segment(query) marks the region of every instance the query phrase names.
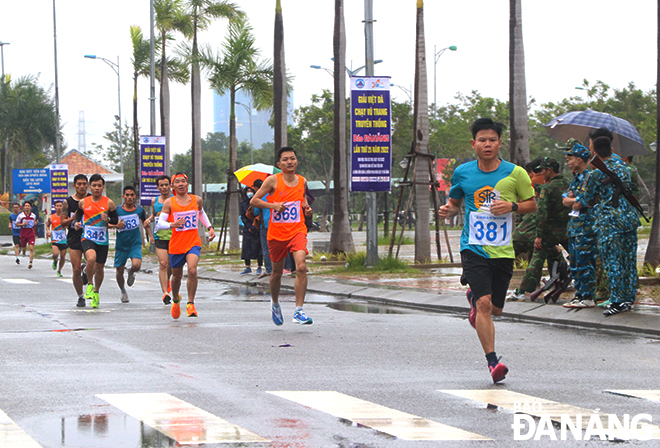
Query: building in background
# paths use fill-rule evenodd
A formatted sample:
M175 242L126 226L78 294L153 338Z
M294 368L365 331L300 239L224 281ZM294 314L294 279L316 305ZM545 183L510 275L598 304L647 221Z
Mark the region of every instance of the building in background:
M272 110L258 111L254 110L251 97L247 95L240 89L236 94L236 101L248 107L237 104L235 108L236 118L236 125L237 139L239 143L244 141L251 142L255 149L260 149L264 143L273 142L274 138L274 129L269 125L272 115ZM218 95L214 90L213 95L213 116L214 120L213 129L214 132L221 132L229 136L229 125L230 97L229 93L222 95ZM288 97L288 106L289 124L293 115L293 94ZM252 111L252 135L250 135L250 115L248 109Z

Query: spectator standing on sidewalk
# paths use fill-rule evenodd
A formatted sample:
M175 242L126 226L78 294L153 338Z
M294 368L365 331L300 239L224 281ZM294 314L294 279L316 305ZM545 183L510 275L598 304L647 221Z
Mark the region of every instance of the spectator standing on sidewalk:
M244 191L244 198L240 205L239 211L242 225L242 232L243 236L241 250L241 257L245 263L245 268L240 275L250 274L252 272L251 267L251 260L256 258L258 265L256 274L261 276L262 272L263 258L260 239L260 228L254 225L259 223L254 212L255 208L250 205L250 201L254 195L255 191L252 187L246 187Z
M255 218L259 216L260 227L259 225L260 235L260 240L265 271L259 275L259 278L264 278L270 276L272 273L272 263L270 257L267 241L268 226L271 214L269 208L254 208L254 212ZM259 179L254 182L253 186L256 192L260 189L263 184L263 180ZM263 197L264 201L268 202L268 194Z

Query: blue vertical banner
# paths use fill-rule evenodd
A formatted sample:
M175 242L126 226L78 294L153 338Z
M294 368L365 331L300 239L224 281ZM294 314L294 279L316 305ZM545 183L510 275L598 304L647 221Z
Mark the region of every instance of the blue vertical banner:
M389 77L351 77L351 191L391 191L391 122L390 81Z
M68 186L68 164L52 164L48 166L50 171L51 194L50 209L54 210L55 201L64 201L69 197Z
M156 178L165 174L165 137L161 136L140 136L140 206L151 206L151 199L159 196L160 194L157 187Z

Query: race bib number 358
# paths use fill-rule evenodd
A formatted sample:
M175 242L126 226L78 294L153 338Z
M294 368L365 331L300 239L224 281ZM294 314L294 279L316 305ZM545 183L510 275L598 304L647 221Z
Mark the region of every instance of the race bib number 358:
M489 213L475 212L470 213L469 234L469 244L473 245L492 246L505 246L510 245L511 241L512 227L512 214L508 213L503 215L495 216Z

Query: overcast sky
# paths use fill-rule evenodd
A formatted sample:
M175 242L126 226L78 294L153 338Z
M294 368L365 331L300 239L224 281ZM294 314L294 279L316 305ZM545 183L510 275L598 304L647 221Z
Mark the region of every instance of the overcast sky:
M541 103L584 94L575 88L586 78L593 82L600 79L614 88L623 88L631 81L645 91L654 89L656 77L657 5L652 0L558 0L552 1L522 0L527 93ZM149 2L145 0L116 0L112 2L81 0L56 0L60 109L67 148L77 148L79 112L84 110L87 149L94 143L107 144L102 135L111 130L117 110L117 75L101 61L85 59L84 54L94 54L115 61L120 58L122 120L132 125L132 102L133 90L129 26L139 24L149 36ZM457 45L457 52L446 51L437 62L437 99L439 104L451 103L457 92L468 94L473 90L503 100L508 100L508 2L488 0L450 1L426 0L424 10L428 69L429 103L433 101L434 49ZM282 0L284 19L287 70L294 76L294 106L309 104L311 95L332 88L332 77L324 71L311 69L310 64L331 68L334 2L330 0ZM0 41L11 43L4 47L4 71L15 77L28 74L39 74L39 83L48 88L54 85L53 28L53 2L49 0L3 1L0 7ZM376 76L392 76L392 83L410 89L413 83L416 0L374 0L375 58L385 60L376 67ZM263 57L272 58L274 11L275 0L234 0L248 15ZM172 85L172 149L174 153L186 152L191 142L190 86ZM345 17L347 33L347 65L356 68L364 64L364 1L345 0ZM138 89L141 134L149 134L149 81L140 78ZM202 90L202 136L213 130L212 94L206 83ZM226 23L220 20L200 36L200 41L219 47L224 39ZM404 102L409 97L395 86L391 97Z

